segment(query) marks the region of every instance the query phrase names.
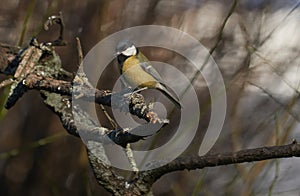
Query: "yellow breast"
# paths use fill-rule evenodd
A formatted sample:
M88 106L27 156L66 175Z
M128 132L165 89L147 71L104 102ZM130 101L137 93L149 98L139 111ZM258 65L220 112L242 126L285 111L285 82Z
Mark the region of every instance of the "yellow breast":
M157 83L156 79L146 72L143 69L140 65L139 63L140 63L139 59L135 56L134 56L127 58L123 64L123 68L122 69L123 75L126 81L130 86L134 88L138 87L142 87L155 88L155 86Z

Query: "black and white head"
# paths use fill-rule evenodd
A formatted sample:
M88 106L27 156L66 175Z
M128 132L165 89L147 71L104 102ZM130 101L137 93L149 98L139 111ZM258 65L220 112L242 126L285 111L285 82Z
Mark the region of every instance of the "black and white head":
M127 57L136 55L138 51L137 50L137 49L134 44L127 40L123 41L122 41L118 43L116 49L117 55L120 55L121 54Z

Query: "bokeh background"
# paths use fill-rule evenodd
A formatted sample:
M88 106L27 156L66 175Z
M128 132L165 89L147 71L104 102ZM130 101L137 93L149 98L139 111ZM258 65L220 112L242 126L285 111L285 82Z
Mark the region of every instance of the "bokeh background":
M37 36L40 41L46 41L56 39L58 27L53 28L48 32L43 30L42 26L47 17L62 11L66 27L64 36L69 45L62 47L57 47L56 51L60 54L64 68L71 72L76 72L78 62L75 37L80 37L84 53L88 52L97 42L109 35L122 29L138 25L158 24L174 27L189 33L210 50L218 44L212 54L223 75L227 91L227 116L221 135L211 152L235 151L248 148L289 143L294 139L300 140L299 121L300 51L300 0L240 0L234 10L230 11L234 1L230 0L93 0L86 1L56 0L39 1L30 0L0 0L0 42L13 45L26 46L32 36ZM79 138L68 135L57 118L43 103L38 92L29 91L9 112L2 108L8 89L0 89L0 191L1 195L110 195L96 181L89 166L84 145ZM165 176L154 184L153 191L157 195L300 195L300 161L296 158L290 158L210 168L201 170L176 172ZM197 92L202 113L198 133L189 149L183 156L196 154L209 120L209 94L204 80L200 77L193 85ZM173 64L188 76L192 75L195 70L188 68L184 59L169 52L145 49L145 53L149 58ZM102 88L112 86L112 81L118 77L108 70L102 79L107 82ZM221 27L229 12L232 13L224 28ZM7 78L0 75L1 81Z

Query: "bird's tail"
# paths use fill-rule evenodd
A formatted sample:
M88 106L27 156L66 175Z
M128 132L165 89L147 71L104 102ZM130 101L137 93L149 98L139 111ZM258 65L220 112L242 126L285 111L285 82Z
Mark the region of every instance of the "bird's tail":
M163 85L159 84L158 86L157 84L157 89L163 93L168 99L172 101L177 108L180 109L182 108L182 106L177 98L174 97Z

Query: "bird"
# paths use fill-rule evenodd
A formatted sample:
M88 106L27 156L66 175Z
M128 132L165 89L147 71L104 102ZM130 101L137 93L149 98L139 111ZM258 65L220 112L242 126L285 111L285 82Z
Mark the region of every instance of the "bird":
M121 75L122 75L125 81L128 85L137 89L156 89L166 96L169 100L173 102L176 107L180 109L182 108L181 104L178 99L173 96L169 91L163 80L157 71L152 66L146 56L144 56L140 50L131 42L127 40L123 40L118 43L116 47L116 53Z

